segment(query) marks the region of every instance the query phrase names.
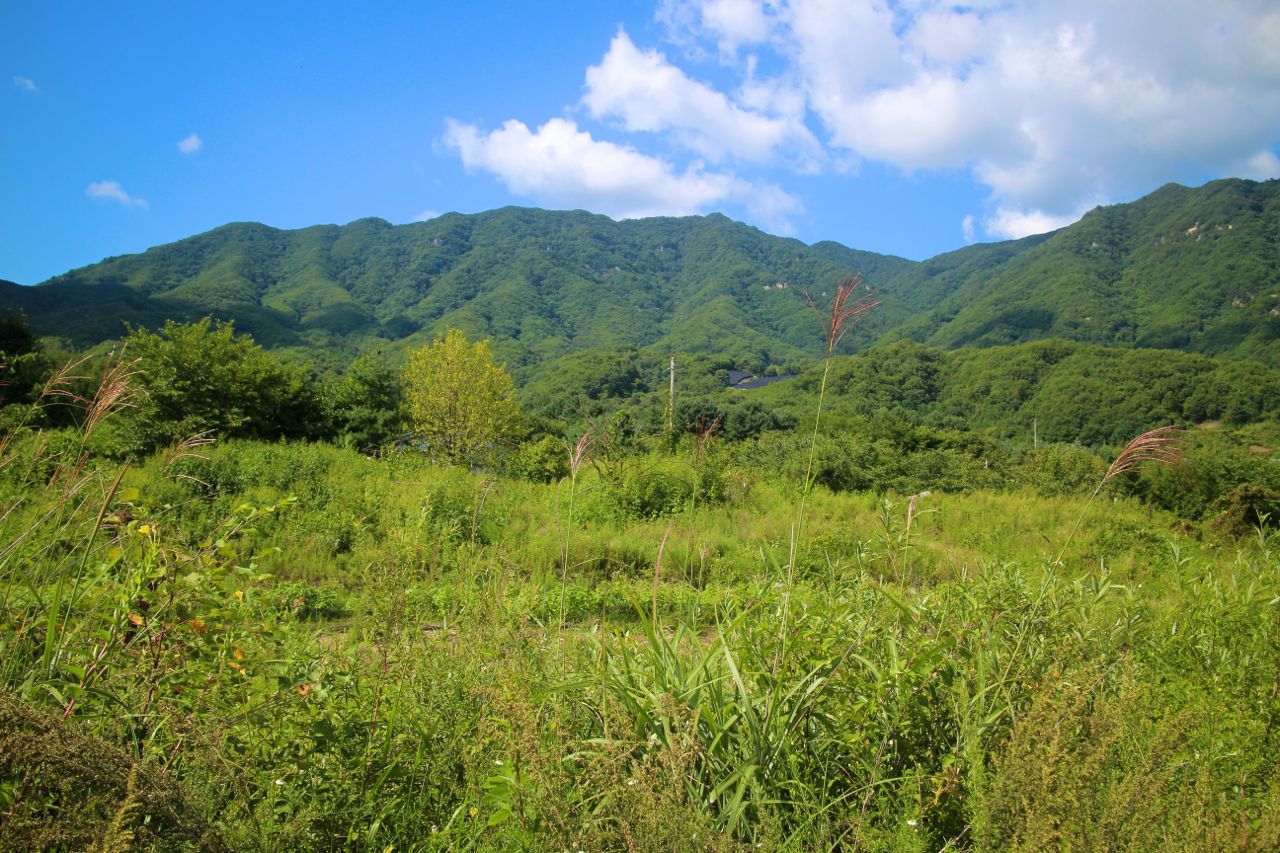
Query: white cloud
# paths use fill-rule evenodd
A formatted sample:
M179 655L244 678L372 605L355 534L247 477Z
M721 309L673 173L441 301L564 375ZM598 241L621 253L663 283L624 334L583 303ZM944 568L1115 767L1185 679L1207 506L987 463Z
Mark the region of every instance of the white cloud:
M127 206L137 207L145 209L149 206L145 200L127 193L117 181L96 181L89 184L86 189L86 195L91 198L107 201L112 201Z
M193 132L178 142L176 147L184 154L193 154L201 150L203 146L203 142L201 138L198 134Z
M770 116L738 107L725 94L689 77L656 51L640 51L624 31L617 33L600 64L587 69L584 103L593 117L619 120L628 132L672 132L681 144L716 162L732 157L755 162L768 162L782 149L808 168L819 155L822 148L803 123L802 115Z
M962 233L966 243L972 243L976 241L975 228L975 219L973 214L966 214L963 218L961 223Z
M994 211L988 222L1003 233L1021 233L1075 217L1087 205L1146 192L1175 175L1191 172L1258 177L1276 175L1280 122L1280 6L1246 0L1199 3L1160 0L1043 0L1033 3L977 0L960 4L933 0L749 0L668 0L661 16L676 40L715 45L723 66L741 77L740 104L755 109L797 98L804 104L784 114L816 118L826 133L828 164L847 158L878 161L905 170L966 170L989 188ZM743 44L752 50L744 66L734 53ZM773 70L766 80L756 78L761 66Z
M1043 234L1066 226L1076 221L1083 215L1084 210L1066 215L1053 215L1042 211L1001 206L995 214L984 221L983 228L986 233L1000 238L1015 239L1036 234Z
M632 148L593 138L572 121L555 117L533 131L520 121L509 120L499 129L486 134L473 125L447 120L444 144L458 152L467 170L481 169L497 176L511 192L557 207L583 207L618 218L693 214L727 202L740 202L771 227L785 227L785 217L799 209L796 200L776 187L753 184L726 173L708 171L696 162L680 172L668 161L640 153Z
M1258 152L1244 162L1239 169L1239 176L1261 181L1266 180L1280 178L1280 159L1271 149L1265 149Z
M424 210L415 216L413 220L415 222L425 222L436 218L441 215L440 212L433 210Z
M13 85L24 92L31 94L37 94L41 91L37 84L31 79L26 77L14 75L12 78Z

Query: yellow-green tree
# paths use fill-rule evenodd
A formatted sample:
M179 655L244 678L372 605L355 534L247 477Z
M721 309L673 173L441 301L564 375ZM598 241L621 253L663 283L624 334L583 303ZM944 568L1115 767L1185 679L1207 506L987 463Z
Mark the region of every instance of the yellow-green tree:
M471 460L480 452L508 435L516 423L520 411L513 395L513 382L502 365L496 363L487 340L470 344L461 330L451 329L429 346L412 351L404 375L404 381L412 428L426 443L428 452L442 461L457 463Z

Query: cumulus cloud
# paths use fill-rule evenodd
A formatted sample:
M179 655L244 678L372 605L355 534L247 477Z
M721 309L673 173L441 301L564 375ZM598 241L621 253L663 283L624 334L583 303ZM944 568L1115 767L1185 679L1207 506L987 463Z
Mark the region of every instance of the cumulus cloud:
M801 115L772 116L739 107L721 92L691 78L656 51L640 51L625 32L619 30L601 64L587 68L583 102L593 117L619 120L627 132L671 132L681 144L716 162L732 157L755 162L770 161L778 151L785 150L807 167L818 156L821 146L805 126Z
M1002 206L990 217L984 221L983 228L990 235L1001 238L1016 239L1030 235L1046 233L1066 226L1078 220L1084 214L1084 210L1064 215L1052 215L1039 210L1031 210Z
M86 189L86 195L91 198L119 203L125 206L136 207L145 209L149 206L145 200L127 193L117 181L96 181L89 184Z
M198 134L193 132L178 142L176 147L184 154L193 154L201 150L203 146L203 142L201 138Z
M41 91L36 83L31 79L26 77L15 75L12 78L13 85L24 92L31 94L37 94Z
M904 170L965 170L990 189L993 214L982 223L998 235L1033 233L1068 221L1095 202L1133 196L1188 170L1269 178L1280 170L1275 151L1280 135L1280 8L1247 0L1224 0L1214 4L1170 3L1165 0L1043 0L1037 3L852 0L685 0L669 0L661 16L669 27L684 28L673 37L716 45L724 65L742 76L742 91L759 90L776 99L788 89L822 129L833 161L844 155L888 164ZM746 45L751 52L745 67L727 53ZM758 66L775 69L768 80L758 79Z
M413 222L425 222L436 218L441 215L438 211L432 210L424 210L415 216Z
M753 45L766 41L773 30L774 22L767 7L758 0L705 0L699 3L682 3L667 1L660 9L658 18L667 20L673 27L694 22L703 30L714 35L721 53L728 56L736 54L740 47Z
M697 162L680 171L666 160L641 153L632 148L597 139L570 120L555 117L533 131L521 121L509 120L500 128L486 134L473 125L447 120L444 144L457 151L466 169L490 171L513 193L559 207L583 207L619 218L694 214L728 201L741 203L772 225L785 225L785 217L799 208L795 199L776 187L752 184L729 174L707 170Z
M975 222L975 217L971 214L967 214L962 218L961 227L963 236L966 243L972 243L976 241Z
M1280 178L1280 159L1271 149L1265 149L1256 153L1245 161L1239 168L1240 176L1260 181L1265 180Z

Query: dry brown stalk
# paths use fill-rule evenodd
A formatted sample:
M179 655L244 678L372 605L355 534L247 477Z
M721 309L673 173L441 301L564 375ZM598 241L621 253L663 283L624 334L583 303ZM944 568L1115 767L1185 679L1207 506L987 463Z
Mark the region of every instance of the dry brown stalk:
M709 422L700 424L697 434L697 438L694 461L695 467L701 462L723 420L723 414L721 413Z
M668 523L661 542L655 562L652 590L652 620L656 630L658 623L658 594L661 575L662 557L675 520Z

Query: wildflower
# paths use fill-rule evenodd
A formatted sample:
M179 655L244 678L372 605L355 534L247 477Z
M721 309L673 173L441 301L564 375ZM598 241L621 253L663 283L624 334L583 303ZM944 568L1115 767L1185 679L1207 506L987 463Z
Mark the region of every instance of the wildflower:
M503 761L499 759L495 759L494 761L494 765L499 767L503 766Z
M276 779L274 784L277 786L283 786L284 784L284 780L282 779Z
M910 819L906 822L909 827L915 827L918 825L918 821L915 819Z

